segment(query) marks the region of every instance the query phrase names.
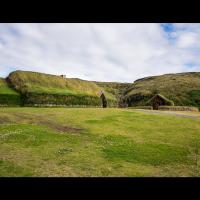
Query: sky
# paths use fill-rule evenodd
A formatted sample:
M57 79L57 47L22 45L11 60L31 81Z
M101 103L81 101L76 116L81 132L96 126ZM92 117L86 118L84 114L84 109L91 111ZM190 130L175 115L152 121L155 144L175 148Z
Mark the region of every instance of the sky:
M68 77L80 78L86 80L107 81L132 82L137 79L149 76L159 75L168 73L191 72L195 71L200 72L200 24L182 23L175 24L167 23L112 23L74 23L47 24L43 23L38 24L30 23L17 23L13 24L7 23L0 23L0 77L5 77L11 72L15 70L21 70L42 72L57 75L64 74Z

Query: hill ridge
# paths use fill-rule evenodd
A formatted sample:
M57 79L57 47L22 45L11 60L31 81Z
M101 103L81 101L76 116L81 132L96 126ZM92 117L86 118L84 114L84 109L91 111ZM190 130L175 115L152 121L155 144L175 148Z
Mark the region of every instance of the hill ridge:
M1 98L0 105L4 101L10 103L9 97L11 99L10 93L12 94L12 98L19 99L12 102L19 104L47 104L87 105L100 106L99 95L99 91L104 91L105 94L110 106L118 106L122 98L124 103L128 106L142 106L146 105L146 102L156 94L160 94L173 101L177 106L193 106L200 107L200 72L187 72L163 74L164 75L149 76L136 80L132 83L116 82L93 81L76 78L63 78L58 75L49 74L45 73L30 71L17 70L10 73L6 79L0 78L0 92ZM20 103L20 97L22 102Z

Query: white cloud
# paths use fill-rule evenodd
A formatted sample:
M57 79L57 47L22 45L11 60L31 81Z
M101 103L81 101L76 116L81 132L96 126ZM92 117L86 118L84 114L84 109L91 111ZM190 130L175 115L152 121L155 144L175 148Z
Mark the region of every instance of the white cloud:
M177 41L177 43L178 47L183 48L189 48L200 47L198 43L198 41L200 38L198 34L197 33L189 32L185 32L187 33L182 33L179 37Z
M0 76L4 76L14 69L37 71L54 74L65 74L69 77L77 77L90 80L131 82L138 78L166 73L189 71L200 71L200 39L200 24L173 24L174 28L173 32L166 32L160 24L0 24Z

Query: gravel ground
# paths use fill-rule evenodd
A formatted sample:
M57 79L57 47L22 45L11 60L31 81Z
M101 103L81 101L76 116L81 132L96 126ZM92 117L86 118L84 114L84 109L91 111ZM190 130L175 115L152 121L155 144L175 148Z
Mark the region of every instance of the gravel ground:
M192 118L200 118L200 112L185 112L185 111L181 113L181 110L180 112L174 111L159 111L151 110L137 109L137 111L148 113L157 114L170 115L179 116L177 117Z

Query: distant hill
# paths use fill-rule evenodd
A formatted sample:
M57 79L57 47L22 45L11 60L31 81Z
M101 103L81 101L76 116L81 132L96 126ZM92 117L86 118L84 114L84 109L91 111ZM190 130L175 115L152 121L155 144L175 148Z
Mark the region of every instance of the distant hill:
M156 94L161 94L165 96L167 98L173 101L175 105L184 106L193 106L200 107L200 72L189 72L187 73L167 74L159 76L154 76L148 77L141 79L136 80L123 94L124 101L130 106L146 105L146 102L152 97Z
M111 82L98 82L94 81L94 83L95 83L100 87L104 89L105 92L106 90L106 92L111 94L117 98L119 98L123 93L125 91L132 85L131 83L127 83Z

